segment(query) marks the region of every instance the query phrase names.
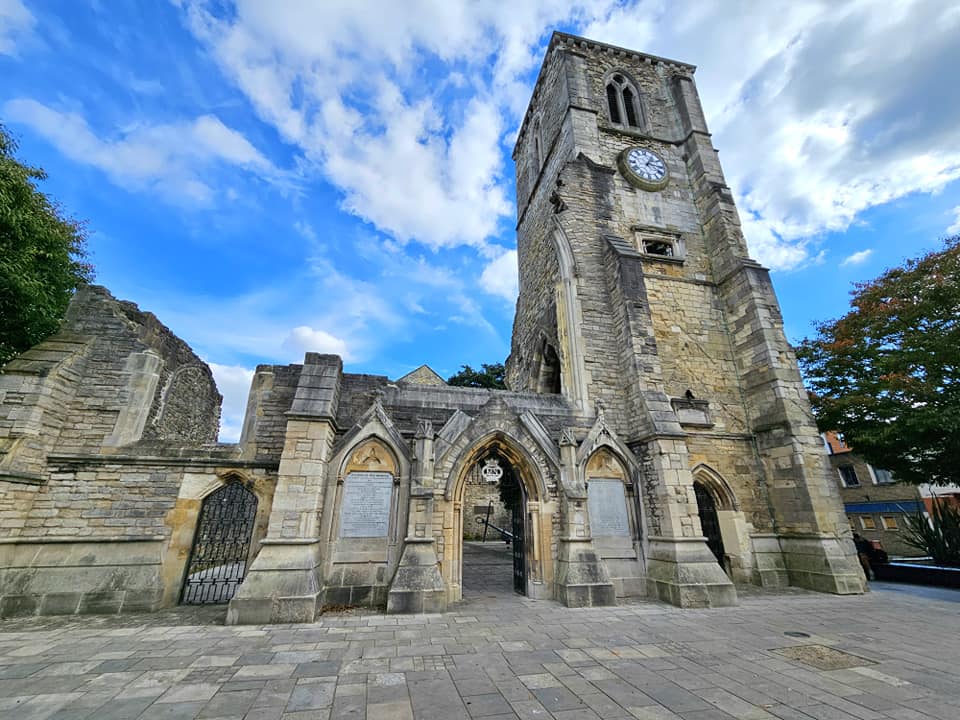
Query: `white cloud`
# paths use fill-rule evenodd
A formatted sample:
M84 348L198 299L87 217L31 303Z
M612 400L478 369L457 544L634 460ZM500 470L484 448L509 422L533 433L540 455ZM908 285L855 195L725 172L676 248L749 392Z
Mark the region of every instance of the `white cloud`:
M210 184L207 170L219 164L241 168L276 182L283 182L283 174L240 133L228 127L213 115L203 115L191 121L172 124L137 125L124 131L115 139L103 139L97 136L82 116L76 113L58 111L32 99L18 98L7 102L2 109L9 120L27 125L58 148L61 153L75 161L101 169L116 185L156 191L171 200L186 201L204 206L213 204L217 191Z
M588 0L572 5L556 0L514 4L508 9L496 2L435 3L424 0L378 4L376 13L366 4L237 1L225 18L216 16L205 1L186 3L189 26L265 120L312 159L341 191L345 208L403 242L414 239L435 248L469 244L488 254L486 239L502 230L513 208L503 189L509 166L503 145L519 121L531 91L526 78L541 60L546 28L573 24L589 37L699 64L698 86L731 185L736 192L753 255L775 270L809 263L818 234L845 230L864 210L914 192L933 192L960 175L960 126L950 120L960 114L960 92L941 81L943 68L960 64L960 10L947 0L912 0L882 7L867 1L796 0L758 4L749 0L621 3L610 0ZM454 103L440 97L449 86L459 88Z
M253 370L241 366L229 365L208 362L219 390L223 398L219 439L223 442L238 442L241 433L250 389L254 374Z
M315 230L311 224L305 221L299 220L294 222L293 227L299 235L312 244L319 244L319 238Z
M509 250L487 264L480 277L480 286L488 293L502 297L511 303L516 301L518 293L518 258L516 250Z
M415 240L434 248L468 245L485 249L486 239L501 232L514 209L505 189L509 170L501 142L525 106L530 92L520 78L539 63L545 29L594 6L611 7L613 0L569 4L560 0L514 4L507 13L500 2L439 3L428 0L378 4L375 12L365 3L262 2L239 0L226 19L215 16L207 2L187 4L188 26L212 51L226 75L247 95L260 117L277 128L286 140L297 145L342 192L344 208L402 242ZM447 87L465 88L456 104L445 103L440 96ZM440 78L429 77L424 67L437 59L442 66Z
M915 192L935 192L960 176L960 126L948 119L960 114L960 89L939 83L939 69L960 64L960 12L954 2L917 0L885 5L883 11L874 3L809 0L793 2L671 3L667 5L624 6L607 21L588 26L586 33L633 47L632 34L650 40L646 50L698 64L697 84L729 182L736 192L748 242L756 259L777 270L808 263L816 236L828 231L843 231L867 209Z
M29 33L36 24L35 18L23 4L21 0L0 0L0 55L16 55L16 42L17 36Z
M513 211L500 181L503 160L497 143L502 132L500 115L490 103L470 102L464 125L453 130L448 142L432 131L440 130L435 108L426 102L414 107L405 106L402 97L392 93L386 111L392 120L383 135L358 136L345 124L330 133L331 143L325 153L325 167L330 179L344 191L344 208L386 230L400 241L416 240L435 248L462 244L479 245L499 231L499 222Z
M955 217L954 221L946 230L946 235L955 235L960 234L960 206L956 206L952 211Z
M321 174L338 189L343 207L391 237L357 241L342 225L300 206L287 222L291 235L307 245L307 263L298 276L237 297L165 298L150 305L225 363L242 363L254 355L278 362L299 362L304 351L340 352L361 363L392 343L409 342L417 328L461 322L494 334L480 301L503 310L482 292L512 301L516 298L516 252L501 249L512 225L509 144L525 109L550 27L578 28L589 37L698 64L697 80L714 139L741 211L744 231L755 258L777 270L823 261L816 236L845 228L868 208L910 193L935 191L960 174L960 90L943 81L943 69L960 65L960 12L945 0L877 5L858 0L684 1L532 0L507 7L493 0L458 2L365 3L239 0L178 0L193 34L266 124L291 146L301 172ZM202 206L219 196L240 198L233 184L224 191L216 187L217 170L287 182L289 178L266 153L204 108L177 122L155 120L118 129L98 126L99 116L20 98L3 107L7 119L27 123L71 158L100 168L116 183ZM19 0L0 0L0 49L8 37L3 10L23 7Z
M137 297L138 303L156 313L177 334L189 342L197 352L207 357L214 357L227 364L239 364L252 357L258 361L283 364L302 362L305 352L337 353L349 361L365 359L372 344L392 328L372 310L359 320L348 307L354 295L349 292L332 304L327 286L315 282L312 277L287 277L286 283L235 296L197 296L184 293Z
M308 265L284 277L283 282L264 283L257 290L233 296L225 295L202 296L159 292L153 297L138 294L137 301L164 319L174 332L189 342L197 352L226 364L242 364L246 362L299 363L306 352L337 353L349 364L365 363L380 356L384 348L407 342L447 321L476 329L472 336L490 346L503 347L506 342L485 316L481 293L459 272L388 246L380 237L368 236L350 242L351 257L369 273L370 281L350 277L319 247ZM296 232L310 236L310 225L301 220ZM417 362L430 361L424 355Z
M340 355L345 361L351 359L346 341L331 334L326 331L305 326L300 326L292 329L290 333L284 342L284 347L294 349L302 353L311 352Z
M868 248L854 253L845 258L840 264L841 267L853 265L858 265L863 263L873 255L874 250Z

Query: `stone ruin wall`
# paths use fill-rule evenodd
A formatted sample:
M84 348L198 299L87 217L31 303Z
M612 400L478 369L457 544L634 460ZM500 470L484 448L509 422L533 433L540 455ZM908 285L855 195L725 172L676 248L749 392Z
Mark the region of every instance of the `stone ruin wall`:
M221 399L208 366L151 313L143 312L133 303L115 300L104 288L89 286L80 290L71 305L64 323L64 330L96 339L84 365L84 380L71 407L71 420L60 433L60 450L95 450L103 440L127 428L117 428L118 423L131 422L130 411L147 412L140 433L132 432L133 440L154 440L197 445L217 442ZM136 362L144 355L156 355L157 361Z
M221 400L208 366L153 316L114 298L102 287L82 287L72 302L60 332L10 362L0 376L0 615L135 611L176 603L203 497L231 476L241 476L255 491L262 507L269 511L291 389L296 383L296 367L271 368L270 386L254 396L254 412L260 419L247 460L238 446L216 444ZM266 513L258 523L254 544L266 533Z
M108 492L108 484L61 487L62 473L47 464L47 455L69 458L69 468L83 468L85 457L95 457L102 452L121 453L124 445L140 440L198 446L215 442L218 428L220 399L209 368L151 314L140 312L133 304L116 301L104 288L90 286L78 290L60 332L9 363L0 377L0 477L4 492L0 504L0 535L74 535L84 528L94 534L96 524L86 525L78 510L88 498L123 503L123 491ZM164 454L171 448L157 448L151 452L137 451L141 455ZM32 515L34 505L40 515Z

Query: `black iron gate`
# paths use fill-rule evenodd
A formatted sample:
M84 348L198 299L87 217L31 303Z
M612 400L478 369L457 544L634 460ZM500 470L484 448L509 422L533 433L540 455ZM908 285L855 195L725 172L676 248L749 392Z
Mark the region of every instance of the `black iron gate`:
M719 524L715 501L708 489L699 483L694 483L694 487L702 529L708 546L722 566L724 565L724 549Z
M231 599L245 575L258 502L256 496L239 481L233 481L213 492L204 500L198 520L181 599L182 604L209 604L226 603Z
M525 539L524 508L525 504L521 496L512 508L512 530L513 536L512 545L514 588L515 592L526 595Z

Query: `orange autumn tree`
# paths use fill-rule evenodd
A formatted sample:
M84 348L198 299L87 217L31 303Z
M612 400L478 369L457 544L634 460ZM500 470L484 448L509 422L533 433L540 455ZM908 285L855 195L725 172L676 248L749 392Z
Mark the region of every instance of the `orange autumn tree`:
M842 431L847 443L870 464L890 470L897 479L911 483L960 484L960 235L945 240L944 248L889 270L873 281L854 285L850 311L840 319L816 325L816 337L805 339L796 351L809 388L819 428Z

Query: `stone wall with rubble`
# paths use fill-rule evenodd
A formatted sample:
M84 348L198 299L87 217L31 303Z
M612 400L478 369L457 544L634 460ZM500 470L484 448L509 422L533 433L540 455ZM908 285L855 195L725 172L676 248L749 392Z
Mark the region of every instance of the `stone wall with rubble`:
M62 451L93 451L104 445L119 446L142 439L201 444L215 442L219 426L220 398L208 366L197 357L185 342L178 338L151 313L142 312L132 303L115 300L103 287L87 286L79 290L69 309L64 324L64 331L94 338L83 362L83 381L77 389L70 406L69 418L58 435L58 448ZM6 372L17 372L16 364Z
M82 287L71 303L60 332L8 363L0 380L0 615L135 611L177 603L202 499L229 479L240 479L251 487L268 511L281 439L276 436L276 415L283 421L282 410L270 404L269 392L253 396L264 422L257 438L263 457L242 460L240 446L216 445L221 400L208 366L151 314L113 297L103 287ZM264 514L255 530L253 551L266 530ZM281 381L276 394L284 405Z

